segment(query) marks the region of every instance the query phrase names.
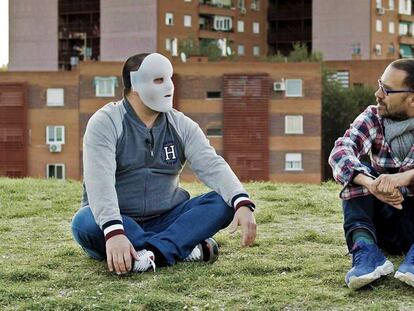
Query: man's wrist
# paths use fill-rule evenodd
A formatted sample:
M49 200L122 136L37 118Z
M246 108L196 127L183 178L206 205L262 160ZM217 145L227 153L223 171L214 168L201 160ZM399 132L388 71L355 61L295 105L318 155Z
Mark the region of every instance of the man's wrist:
M255 205L246 194L239 194L233 198L231 203L235 210L236 211L242 206L246 206L252 211L256 210L255 209Z
M256 211L255 210L255 209L253 205L244 205L242 206L241 206L237 209L239 209L243 207L247 208L248 209L252 212Z
M103 232L105 237L105 241L107 241L111 238L117 235L125 235L124 227L123 226L122 221L118 220L113 220L106 223L102 226Z
M354 178L352 181L355 184L363 186L369 189L371 185L374 180L373 178L366 175L362 173L358 173Z

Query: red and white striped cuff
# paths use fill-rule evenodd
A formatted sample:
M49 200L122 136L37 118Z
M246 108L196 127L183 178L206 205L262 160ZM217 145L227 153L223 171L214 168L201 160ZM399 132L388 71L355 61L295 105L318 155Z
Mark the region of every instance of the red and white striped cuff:
M255 205L248 197L244 196L238 196L233 202L233 207L234 207L236 211L242 206L246 206L250 208L250 210L254 211L255 207Z
M103 231L105 238L105 242L114 236L122 234L125 234L124 228L122 222L118 221L113 221L106 223L103 227Z

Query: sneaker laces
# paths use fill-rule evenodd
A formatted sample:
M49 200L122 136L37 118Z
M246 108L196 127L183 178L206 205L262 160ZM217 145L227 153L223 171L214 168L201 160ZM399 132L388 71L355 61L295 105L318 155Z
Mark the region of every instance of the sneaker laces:
M199 243L192 251L183 261L185 262L200 261L202 256L202 253L201 246Z
M138 260L135 260L134 265L132 271L135 272L144 272L148 270L148 269L152 267L154 272L156 267L154 260L155 259L154 255L152 251L148 251L144 249L145 250L138 251L137 256L138 254Z
M355 267L353 266L358 265L363 257L362 255L363 251L362 252L363 248L358 244L356 242L350 251L349 251L347 255L350 254L352 254L352 267Z

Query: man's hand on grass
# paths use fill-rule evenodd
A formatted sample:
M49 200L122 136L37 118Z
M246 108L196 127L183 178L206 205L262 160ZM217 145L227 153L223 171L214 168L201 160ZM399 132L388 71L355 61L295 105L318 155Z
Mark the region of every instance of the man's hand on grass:
M106 243L106 249L107 261L108 267L111 272L115 271L118 275L127 273L132 270L133 261L139 258L133 246L126 236L122 234L111 237Z
M241 206L236 212L234 216L233 220L229 227L229 232L232 233L236 232L238 226L241 226L242 235L241 246L246 247L252 245L256 237L256 222L253 213L249 208L245 206Z

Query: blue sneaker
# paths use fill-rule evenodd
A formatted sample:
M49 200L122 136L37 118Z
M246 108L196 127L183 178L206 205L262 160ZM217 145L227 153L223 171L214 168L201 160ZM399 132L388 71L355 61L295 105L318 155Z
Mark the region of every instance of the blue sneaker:
M404 261L400 266L394 276L401 281L409 285L414 287L414 244L413 244L410 249L408 253L407 253Z
M376 244L367 244L363 241L357 241L350 252L352 255L352 267L345 276L345 281L349 288L354 290L362 287L378 279L382 276L392 273L394 270L393 264L386 258Z

